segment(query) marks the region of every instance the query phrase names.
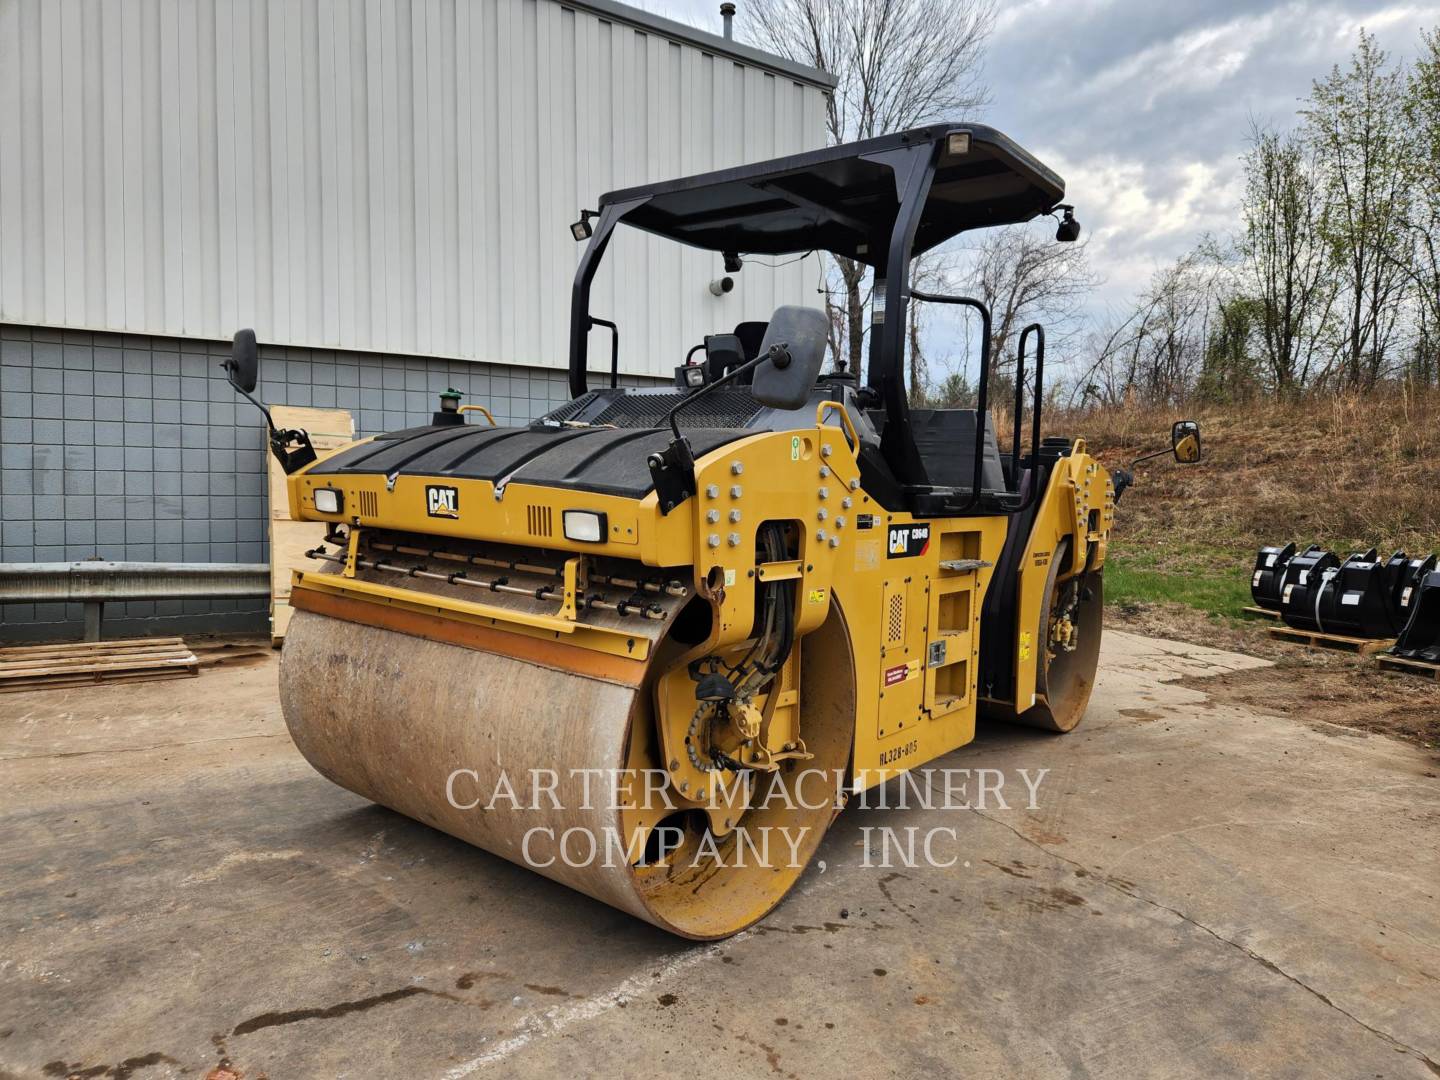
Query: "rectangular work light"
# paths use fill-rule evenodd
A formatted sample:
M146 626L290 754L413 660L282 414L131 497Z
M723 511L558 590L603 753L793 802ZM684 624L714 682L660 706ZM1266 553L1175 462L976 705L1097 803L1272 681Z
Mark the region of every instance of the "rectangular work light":
M327 514L340 514L343 507L343 496L341 491L331 488L319 488L314 490L313 495L315 509L318 513Z
M605 541L607 533L607 515L602 512L568 510L563 512L563 533L566 539L574 541L596 543Z

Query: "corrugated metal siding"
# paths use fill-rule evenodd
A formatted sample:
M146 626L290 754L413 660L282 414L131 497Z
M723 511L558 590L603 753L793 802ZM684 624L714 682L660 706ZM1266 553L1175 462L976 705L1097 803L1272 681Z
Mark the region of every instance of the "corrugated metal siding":
M566 226L603 191L812 148L824 142L822 89L551 0L0 0L0 322L226 338L237 326L254 325L263 341L421 354L550 367L565 365L569 283L579 251ZM815 301L815 259L775 270L751 263L728 298L713 298L705 285L720 273L718 258L622 231L595 286L592 308L621 322L624 370L663 376L701 334L767 315L778 303ZM591 357L608 358L608 343L598 332Z

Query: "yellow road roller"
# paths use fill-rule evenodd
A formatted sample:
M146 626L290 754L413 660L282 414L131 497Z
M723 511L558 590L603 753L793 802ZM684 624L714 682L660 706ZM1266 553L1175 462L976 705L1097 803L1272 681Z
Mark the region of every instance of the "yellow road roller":
M343 787L690 939L724 938L760 919L792 889L846 799L971 742L980 715L1065 733L1082 719L1097 671L1107 539L1128 473L1106 471L1077 439L1040 437L1045 332L1036 324L1020 337L1013 433L1004 452L989 414L990 312L975 298L925 293L909 285L911 258L967 230L1056 216L1059 242L1079 234L1061 179L1004 135L982 126L951 123L607 194L571 228L582 251L571 294L568 403L522 426L497 426L484 407L443 394L430 424L365 439L319 457L304 432L270 429L271 448L287 470L291 516L329 526L311 569L295 572L280 674L282 708L297 747L321 774ZM822 374L831 328L825 311L799 305L677 347L674 386L619 386L619 328L589 313L590 286L615 230L623 226L718 254L732 273L749 257L832 252L875 270L865 377L838 362ZM914 303L961 305L980 319L978 409L912 407L905 384L907 307ZM251 397L258 376L254 333L241 330L226 372L237 389ZM587 343L597 325L614 333L607 380L592 386ZM1199 457L1199 430L1181 423L1171 435L1177 458ZM1030 390L1028 437L1020 420Z

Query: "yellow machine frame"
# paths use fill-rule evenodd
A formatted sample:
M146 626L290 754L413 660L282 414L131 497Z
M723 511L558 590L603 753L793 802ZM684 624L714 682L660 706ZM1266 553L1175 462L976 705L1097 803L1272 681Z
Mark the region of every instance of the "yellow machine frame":
M862 790L970 742L975 732L982 608L1010 522L1004 515L922 519L881 508L862 485L853 432L842 410L825 401L812 429L751 434L696 460L696 495L665 516L654 492L639 500L511 482L498 494L488 480L444 479L459 490L462 506L483 508L449 520L426 515L425 476L312 476L305 469L288 478L292 517L350 525L349 563L341 572L295 572L296 607L320 607L327 596L349 602L358 613L388 609L613 657L610 677L634 681L649 652L649 641L585 622L573 604L576 574L583 574L587 557L605 556L683 572L714 611L711 652L741 646L753 632L757 581L795 580L798 648L838 605L843 613L855 656L856 705L851 790ZM567 557L566 598L553 613L536 614L354 579L355 544L370 528L524 545L535 515L577 510L605 512L610 534L601 544L547 538L542 547ZM1044 633L1047 578L1057 549L1072 552L1058 579L1103 567L1116 496L1110 477L1078 439L1052 469L1019 565L1013 654L1020 701L986 701L1019 714L1032 705ZM757 526L776 521L795 524L799 559L770 563L756 562ZM342 489L344 513L323 515L315 508L314 491L322 486ZM776 706L781 712L799 696L792 679ZM684 765L671 771L686 780Z

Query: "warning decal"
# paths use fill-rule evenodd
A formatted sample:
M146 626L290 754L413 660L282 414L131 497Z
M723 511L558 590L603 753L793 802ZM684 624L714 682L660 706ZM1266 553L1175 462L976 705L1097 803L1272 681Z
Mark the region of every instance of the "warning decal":
M903 664L886 669L884 673L883 685L887 687L897 684L904 681L908 678L911 669L909 664Z

